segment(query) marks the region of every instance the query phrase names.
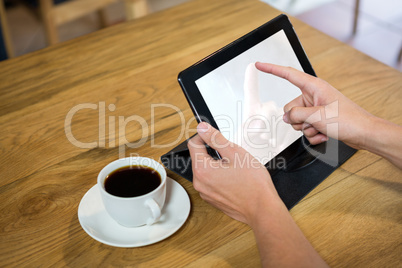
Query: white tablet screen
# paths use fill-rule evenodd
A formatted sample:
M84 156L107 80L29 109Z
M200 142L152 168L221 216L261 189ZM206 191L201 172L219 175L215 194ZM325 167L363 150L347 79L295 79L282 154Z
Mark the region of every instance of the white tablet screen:
M285 66L290 66L302 71L303 70L283 30L280 31L266 39L207 74L195 81L210 111L223 135L229 140L243 147L264 165L301 136L301 132L293 130L291 126L283 122L283 106L301 94L300 89L283 79L259 71L254 67L255 62L267 62Z

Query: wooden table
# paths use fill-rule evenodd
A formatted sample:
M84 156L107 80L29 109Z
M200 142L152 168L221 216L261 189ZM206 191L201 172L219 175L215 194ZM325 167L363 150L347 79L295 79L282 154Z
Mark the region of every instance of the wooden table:
M173 174L168 174L183 186L190 196L192 207L188 220L178 232L162 242L141 248L116 248L99 243L84 232L77 219L77 208L82 197L96 182L97 175L103 166L119 157L119 146L127 142L138 142L145 135L145 143L138 148L126 148L124 155L137 154L157 159L174 146L168 144L184 140L179 134L183 123L179 114L171 107L176 107L183 113L186 125L193 117L176 79L179 71L281 13L258 0L198 0L134 21L114 26L87 36L0 63L0 122L1 126L0 145L0 206L2 215L0 221L0 266L59 266L82 267L92 266L197 267L254 267L259 265L259 258L253 234L249 227L226 216L203 201L188 181ZM402 264L402 172L383 159L366 151L359 151L290 211L292 215L309 240L329 265L336 267L396 267ZM294 19L290 18L319 77L328 81L360 105L372 113L402 125L402 74ZM77 105L83 109L77 111L71 121L73 143L67 139L65 126L66 118ZM124 120L135 114L144 119L148 133L135 120L125 125ZM87 148L77 148L75 141L83 142ZM173 105L169 107L151 106L162 103ZM154 120L150 117L154 108Z

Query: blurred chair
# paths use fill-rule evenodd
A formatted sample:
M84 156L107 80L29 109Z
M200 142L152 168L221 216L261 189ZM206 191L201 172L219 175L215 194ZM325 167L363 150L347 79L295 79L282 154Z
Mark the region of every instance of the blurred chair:
M48 44L51 45L56 44L59 40L57 27L65 23L76 19L93 12L98 11L100 18L102 27L105 27L107 23L106 21L105 8L111 4L122 0L70 0L55 5L54 0L39 0L41 15L44 23ZM127 19L132 19L141 17L148 14L148 9L147 0L124 0L125 2L126 15Z
M129 20L137 19L146 15L149 13L149 8L147 0L124 0L125 2L126 19Z
M354 9L354 16L353 21L352 34L353 36L356 35L357 31L358 19L360 7L360 0L355 0Z
M14 57L14 53L11 39L9 31L5 8L3 0L0 0L0 60L3 60L9 58Z

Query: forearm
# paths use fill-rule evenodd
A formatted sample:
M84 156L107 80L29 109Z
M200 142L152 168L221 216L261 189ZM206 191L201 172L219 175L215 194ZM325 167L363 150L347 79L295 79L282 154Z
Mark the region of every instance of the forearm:
M254 222L250 224L254 232L263 267L328 267L327 265L314 249L298 227L283 204L276 205L271 201L268 208L270 209L262 210Z
M371 152L383 157L401 169L402 169L402 127L380 118L376 117L372 117L371 121L371 125L365 129L365 140L363 148Z

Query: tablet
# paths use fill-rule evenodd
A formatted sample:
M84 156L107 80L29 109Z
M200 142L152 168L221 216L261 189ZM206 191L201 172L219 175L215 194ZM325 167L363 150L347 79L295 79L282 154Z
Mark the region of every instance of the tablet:
M268 22L217 51L181 72L178 76L179 83L198 122L206 121L219 130L230 141L242 146L261 163L267 167L284 163L308 142L302 135L301 131L295 131L290 125L283 122L283 106L301 94L300 89L284 79L258 71L255 67L255 62L266 62L295 68L315 76L314 71L300 43L291 23L286 15L281 15Z

